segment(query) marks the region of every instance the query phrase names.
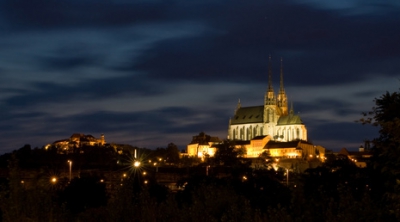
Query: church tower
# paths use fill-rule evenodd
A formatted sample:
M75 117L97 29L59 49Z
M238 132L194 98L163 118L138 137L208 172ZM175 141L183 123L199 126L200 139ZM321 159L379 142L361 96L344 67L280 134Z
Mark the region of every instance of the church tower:
M271 56L269 56L268 73L268 87L267 91L265 95L264 110L264 123L276 122L276 99L272 84L272 75L271 60Z
M278 106L280 111L280 115L288 115L288 110L287 95L286 95L283 83L283 64L282 59L281 57L281 61L280 78L280 87L277 99L277 106Z
M264 108L263 122L264 122L263 130L264 132L262 133L269 135L273 135L274 131L274 128L277 123L279 117L277 111L277 102L275 94L273 89L272 82L272 73L271 60L271 56L269 56L268 73L268 87L267 91L265 95Z

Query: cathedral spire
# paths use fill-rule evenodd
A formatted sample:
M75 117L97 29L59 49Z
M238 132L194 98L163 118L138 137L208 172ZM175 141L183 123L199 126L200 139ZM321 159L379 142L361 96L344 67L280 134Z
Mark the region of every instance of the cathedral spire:
M240 97L238 100L237 108L236 106L235 113L241 108Z
M283 82L283 60L281 56L280 78L280 87L279 92L277 97L278 105L281 110L283 115L287 115L288 113L287 95L286 95Z
M272 79L272 74L271 55L269 55L268 71L268 92L273 92Z
M285 93L283 81L283 60L281 56L281 61L280 76L280 93Z
M271 55L269 55L268 72L268 89L265 95L265 105L275 105L276 103L276 99L272 84L272 74L271 59Z

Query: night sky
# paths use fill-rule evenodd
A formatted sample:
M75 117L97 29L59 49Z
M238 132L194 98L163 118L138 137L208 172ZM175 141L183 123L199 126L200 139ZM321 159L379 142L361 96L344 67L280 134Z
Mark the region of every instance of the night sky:
M268 82L268 56L272 58L272 76L275 92L279 89L280 58L283 58L285 89L296 113L299 113L308 130L308 138L314 143L333 150L358 148L364 140L377 136L376 129L354 122L374 105L373 100L387 91L393 92L400 89L400 3L396 0L295 0L263 1L173 0L166 1L148 0L64 0L3 0L0 4L0 153L9 152L26 144L41 147L56 140L68 138L74 133L90 134L98 138L104 132L107 141L149 148L164 147L172 141L183 150L193 136L203 131L208 135L226 138L229 119L233 114L239 98L243 107L262 105Z

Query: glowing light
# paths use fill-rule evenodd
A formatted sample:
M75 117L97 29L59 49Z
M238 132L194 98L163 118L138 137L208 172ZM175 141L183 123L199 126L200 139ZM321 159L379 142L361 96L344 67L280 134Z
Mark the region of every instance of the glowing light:
M57 178L56 177L52 177L51 180L52 183L56 183L57 182Z
M136 167L136 168L140 166L142 164L138 161L134 161L134 165L133 163L134 167Z
M123 175L123 177L126 177L127 176L125 172Z
M148 173L145 171L141 174L146 175Z

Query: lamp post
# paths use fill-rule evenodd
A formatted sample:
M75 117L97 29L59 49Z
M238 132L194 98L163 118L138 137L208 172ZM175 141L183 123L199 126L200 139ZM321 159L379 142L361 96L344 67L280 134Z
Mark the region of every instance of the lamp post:
M288 187L289 185L289 171L287 167L286 170L286 175L287 173L286 178L286 183Z
M69 181L73 180L72 179L72 161L70 160L68 160L69 166Z

